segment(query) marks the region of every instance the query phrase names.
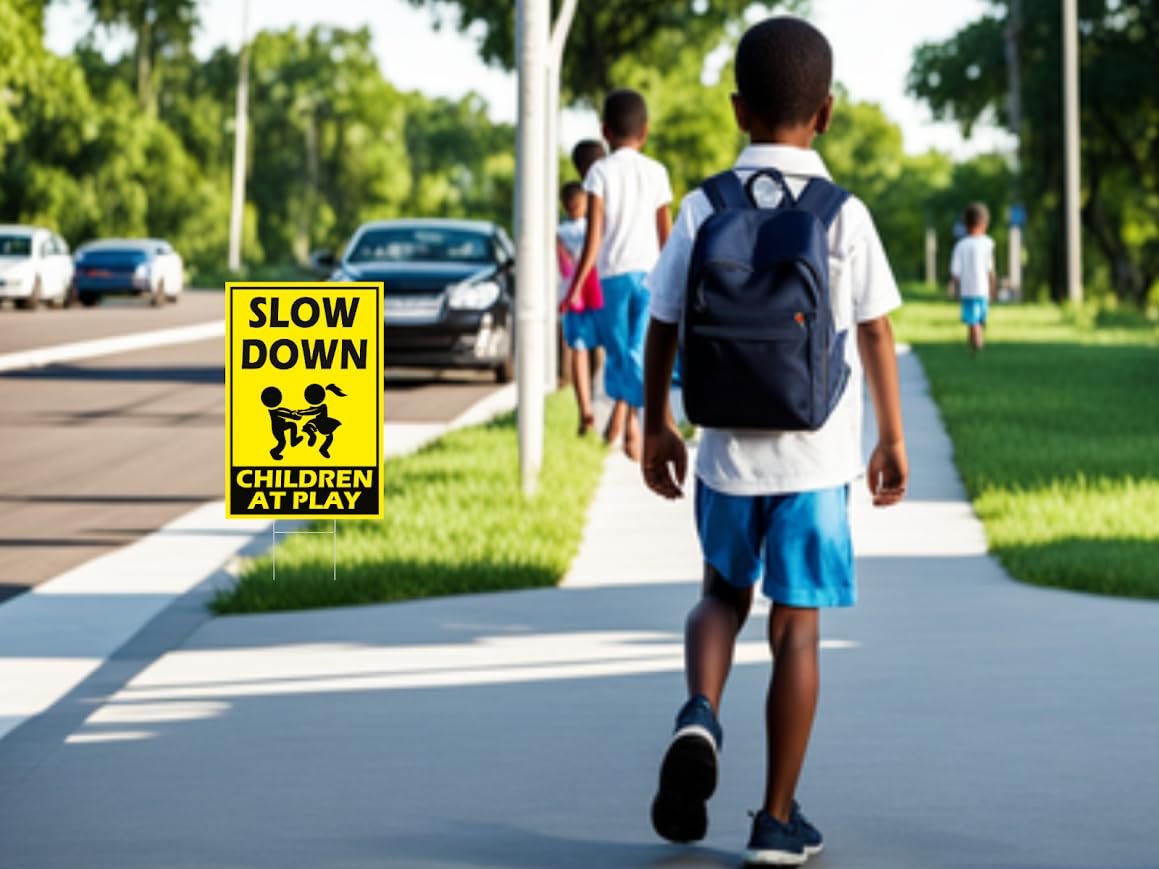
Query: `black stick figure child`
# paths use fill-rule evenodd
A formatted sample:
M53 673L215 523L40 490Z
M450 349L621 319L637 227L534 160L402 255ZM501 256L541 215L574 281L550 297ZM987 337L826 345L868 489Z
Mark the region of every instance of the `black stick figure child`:
M295 446L303 439L298 433L297 426L289 420L297 420L301 418L298 413L287 408L279 407L282 397L280 390L272 386L263 390L261 394L261 401L267 407L270 416L272 433L278 444L270 452L271 457L279 461L286 446L286 432L290 433L290 445Z
M324 387L318 384L312 384L305 389L304 398L312 407L296 411L301 416L310 416L315 417L304 425L303 430L306 434L308 446L313 446L318 432L326 436L319 450L322 456L330 458L328 450L332 443L334 430L341 425L341 421L329 416L325 402L327 390L340 398L346 396L334 383Z

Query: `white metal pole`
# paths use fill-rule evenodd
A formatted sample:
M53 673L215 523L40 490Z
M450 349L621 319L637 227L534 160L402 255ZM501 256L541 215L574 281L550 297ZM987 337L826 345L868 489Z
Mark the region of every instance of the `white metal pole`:
M548 278L545 295L546 301L545 333L546 337L546 386L550 390L555 388L559 373L559 332L557 264L555 248L556 224L555 218L558 213L559 163L560 142L559 121L562 61L565 46L576 11L578 0L564 0L550 33L546 74L547 97L545 207L549 218L545 223L545 267Z
M1011 226L1009 232L1008 263L1009 285L1015 300L1021 300L1022 262L1021 228L1017 226Z
M549 61L546 71L545 163L544 195L545 213L543 251L546 281L544 285L545 313L544 322L545 344L545 388L551 391L557 386L559 372L558 333L558 290L559 286L555 242L558 208L559 168L558 164L559 142L558 124L559 104L559 70Z
M235 142L232 179L232 198L229 233L228 267L230 272L237 272L241 267L241 257L244 216L247 143L249 47L248 42L248 24L249 0L243 0L241 42L239 56L239 76L236 100L235 123Z
M1081 303L1083 298L1080 213L1080 154L1079 121L1080 108L1079 85L1079 60L1077 14L1077 0L1063 0L1063 28L1065 148L1065 174L1066 250L1068 297L1072 302Z
M544 273L545 258L542 251L545 197L542 190L545 174L546 59L550 10L548 0L518 0L516 9L518 88L518 195L516 320L518 416L521 485L525 494L534 494L544 452L544 349L543 306L546 277Z
M925 272L926 284L932 287L936 285L937 279L936 267L937 245L937 235L936 228L932 226L927 226L925 238Z

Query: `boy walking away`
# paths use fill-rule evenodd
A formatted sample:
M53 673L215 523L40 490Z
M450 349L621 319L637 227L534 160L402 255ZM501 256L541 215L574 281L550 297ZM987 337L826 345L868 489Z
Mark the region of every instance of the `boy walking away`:
M618 406L627 407L623 449L634 462L640 459L640 434L636 411L643 406L643 347L648 319L648 292L643 283L671 229L671 189L666 168L639 152L649 135L646 104L640 93L627 89L609 92L603 104L603 133L611 147L611 154L595 163L584 176L584 188L589 194L587 235L566 303L575 304L581 299L583 284L593 266L598 268L604 304L597 317L600 341L606 350L605 390Z
M594 415L592 406L590 353L598 346L595 313L602 305L602 297L595 273L590 272L579 302L567 305L563 311L562 324L565 342L571 351L571 374L580 417L579 434L584 435L594 427ZM557 253L561 277L560 298L564 301L586 234L586 219L587 197L580 183L573 181L565 184L561 191L561 203L567 216L559 225L557 233Z
M967 341L972 356L983 348L989 301L996 298L997 282L994 261L994 242L986 233L989 221L989 211L983 203L972 203L965 210L962 219L968 233L956 243L951 257L951 294L961 299L961 321L967 325Z
M717 717L738 634L747 618L757 582L772 601L768 634L774 665L766 702L766 789L743 857L751 865L798 865L823 848L822 835L804 816L795 798L818 698L819 607L852 606L855 592L848 510L850 483L860 474L861 368L863 364L878 420L878 440L868 464L868 481L875 505L891 505L903 498L908 474L889 312L900 304L900 295L866 205L834 185L812 143L830 124L832 54L826 38L809 24L789 16L765 20L747 31L736 50L734 115L751 142L732 167L684 198L670 239L648 279L652 315L647 342L643 476L650 489L667 498L681 497L686 465L685 443L668 421L669 380L680 334L685 369L684 396L691 421L703 426L696 464L695 514L704 560L703 594L685 622L687 701L678 711L675 733L663 758L651 818L659 835L679 843L701 839L707 831L706 802L715 789L723 731Z

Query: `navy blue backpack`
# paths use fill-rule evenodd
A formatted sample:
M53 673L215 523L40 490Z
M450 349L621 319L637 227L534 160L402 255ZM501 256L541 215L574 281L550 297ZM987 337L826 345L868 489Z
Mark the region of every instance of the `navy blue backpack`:
M844 358L846 333L836 334L830 298L828 259L828 229L849 193L825 179L812 178L798 197L793 197L780 172L763 168L743 183L732 170L715 175L700 186L715 210L700 226L692 252L680 335L684 405L689 421L705 427L731 429L817 430L824 424L844 392L850 372ZM780 185L782 199L775 209L754 206L753 185L760 179Z

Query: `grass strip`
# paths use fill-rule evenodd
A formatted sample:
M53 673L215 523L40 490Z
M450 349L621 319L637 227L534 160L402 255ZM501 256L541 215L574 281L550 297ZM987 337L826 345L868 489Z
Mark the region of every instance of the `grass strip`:
M1159 348L1159 326L1136 312L1090 306L1076 311L1048 304L992 306L985 350L974 359L968 356L957 304L909 289L905 306L894 319L898 340L910 343L922 362L954 446L956 464L995 553L1013 577L1032 583L1111 595L1159 598Z
M577 552L589 504L602 473L605 451L598 437L576 437L577 417L570 393L558 392L547 398L545 456L536 496L524 498L519 487L517 435L513 413L486 424L451 432L413 454L387 460L384 470L385 516L382 520L338 522L337 579L331 579L332 541L328 535L289 535L278 540L276 581L272 580L269 555L248 561L234 587L219 592L210 605L217 614L248 613L377 603L436 596L551 586L559 583ZM307 530L330 531L330 521L318 521Z

